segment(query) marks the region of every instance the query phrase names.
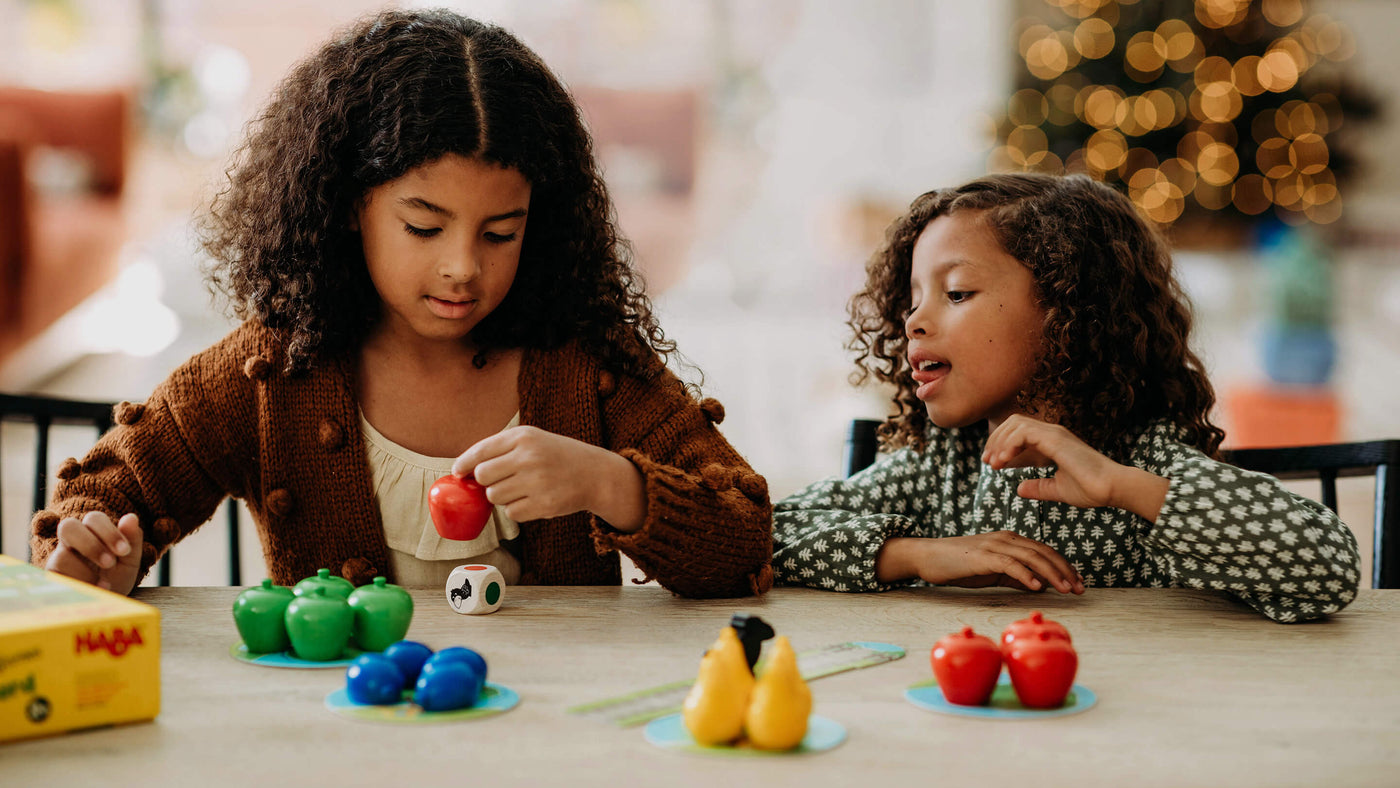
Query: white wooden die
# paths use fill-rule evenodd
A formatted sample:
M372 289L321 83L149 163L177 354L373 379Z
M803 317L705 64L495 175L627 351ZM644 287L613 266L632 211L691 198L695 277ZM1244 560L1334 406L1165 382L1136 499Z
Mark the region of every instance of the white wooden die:
M445 587L445 593L449 605L456 613L476 615L492 613L499 609L503 602L505 583L501 572L493 566L481 564L469 564L456 567L450 574Z

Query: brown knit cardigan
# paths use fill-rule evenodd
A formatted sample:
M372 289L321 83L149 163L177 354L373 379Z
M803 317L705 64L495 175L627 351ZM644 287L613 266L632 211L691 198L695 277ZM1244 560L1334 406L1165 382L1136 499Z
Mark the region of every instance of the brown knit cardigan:
M97 509L114 518L131 511L139 515L145 538L140 573L143 577L166 549L207 521L228 494L245 501L255 520L272 580L290 585L326 566L359 585L392 572L359 421L351 359L341 358L294 377L281 374L285 345L274 332L251 320L176 370L143 404L121 403L115 410L116 427L101 438L81 463L70 458L61 465L53 504L32 519L33 562L43 564L55 545L58 520ZM627 554L648 577L686 597L730 597L761 593L771 586L771 506L766 483L715 429L724 409L712 398L697 403L656 357L650 379L609 373L573 343L557 350L525 350L519 378L520 423L614 450L631 460L645 477L646 519L638 533L621 533L587 512L520 524L521 584L604 585L621 583L618 549Z

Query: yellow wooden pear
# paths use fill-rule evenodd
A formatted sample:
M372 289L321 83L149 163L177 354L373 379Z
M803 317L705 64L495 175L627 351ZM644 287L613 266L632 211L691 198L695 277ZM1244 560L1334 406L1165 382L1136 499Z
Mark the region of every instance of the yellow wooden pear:
M745 718L745 732L749 742L757 749L782 750L796 748L805 736L812 705L811 692L798 669L796 657L786 636L779 636L774 641L772 650L755 685Z
M716 642L702 658L697 679L688 693L683 705L682 719L686 727L697 742L706 745L728 744L738 739L743 731L745 713L754 684L741 644L733 627L725 627Z

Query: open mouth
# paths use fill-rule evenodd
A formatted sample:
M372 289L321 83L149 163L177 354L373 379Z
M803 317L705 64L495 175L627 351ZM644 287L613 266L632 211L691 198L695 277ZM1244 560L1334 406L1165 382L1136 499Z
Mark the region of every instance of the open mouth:
M947 366L946 363L937 361L926 360L919 363L916 368L919 372L931 372Z

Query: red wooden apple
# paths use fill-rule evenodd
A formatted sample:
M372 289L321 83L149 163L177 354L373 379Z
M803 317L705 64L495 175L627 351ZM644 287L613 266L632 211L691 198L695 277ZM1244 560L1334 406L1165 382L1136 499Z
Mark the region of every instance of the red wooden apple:
M1037 610L1032 612L1028 618L1015 621L1004 630L1001 637L1001 647L1004 654L1008 653L1011 646L1017 638L1034 637L1041 632L1047 632L1051 637L1060 638L1067 641L1071 641L1071 637L1065 627L1059 623L1044 618L1042 612Z
M1016 638L1010 645L1006 661L1013 689L1024 706L1031 708L1057 708L1062 706L1072 686L1077 669L1077 653L1068 639L1058 637L1047 631L1042 631L1032 636Z
M428 499L429 514L441 538L454 540L469 541L480 535L490 517L493 507L486 497L485 488L472 479L449 474L437 480L430 489Z
M1002 655L995 643L984 636L976 635L971 627L965 627L961 632L950 635L935 643L930 656L932 667L940 689L949 703L961 705L986 705L995 688L1001 671Z

